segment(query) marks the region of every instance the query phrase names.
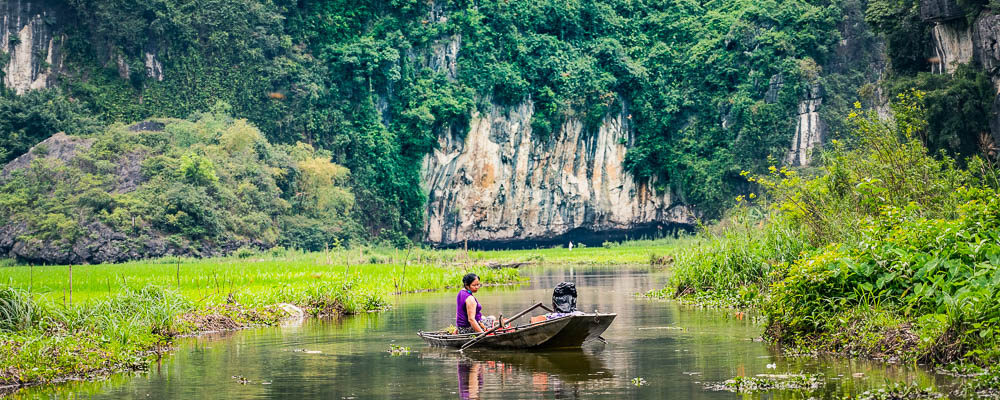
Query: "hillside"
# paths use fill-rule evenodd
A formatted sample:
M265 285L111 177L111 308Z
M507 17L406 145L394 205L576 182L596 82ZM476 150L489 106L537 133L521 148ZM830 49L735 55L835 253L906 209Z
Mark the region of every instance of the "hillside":
M930 125L925 141L931 150L966 156L991 150L998 134L989 135L995 89L989 42L994 20L990 5L942 0L869 1L842 0L663 2L601 1L300 1L291 3L256 0L19 0L0 3L3 14L4 92L0 99L0 159L8 162L58 131L85 137L116 123L132 124L151 118L186 118L221 101L231 104L231 115L255 125L269 142L279 144L308 143L351 171L345 182L357 204L349 213L357 240L452 242L555 239L571 232L673 228L716 217L733 204L733 197L753 191L739 171L762 173L771 165L809 166L816 148L833 138L851 141L843 120L855 102L888 113L888 99L913 86L925 92Z
M158 119L129 126L115 125L99 133L86 136L53 135L6 166L0 176L0 219L7 222L0 230L0 252L31 262L64 264L114 262L167 255L204 256L227 254L242 247L269 248L277 245L315 250L357 235L358 226L350 217L355 199L346 184L350 173L346 168L329 162L330 154L301 143L295 145L271 144L249 122L229 117L223 104L211 112L198 114L192 120Z

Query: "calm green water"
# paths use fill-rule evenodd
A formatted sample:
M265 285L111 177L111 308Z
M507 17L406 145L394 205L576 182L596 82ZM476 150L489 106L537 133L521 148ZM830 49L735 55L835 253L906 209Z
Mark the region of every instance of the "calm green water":
M824 373L827 383L815 396L831 398L883 386L887 380L915 381L924 385L946 383L945 378L915 368L841 359L783 358L777 351L754 339L762 329L749 318L737 319L733 311L709 311L633 296L648 289L663 287L665 275L643 269L569 268L525 270L531 278L530 286L485 288L478 295L486 314L512 314L538 301L550 300L551 288L563 280L576 282L579 292L578 306L585 311L617 312L618 317L604 336L608 344L592 343L577 351L522 352L454 351L429 348L414 334L419 330L440 329L454 322L454 293L429 293L397 297L392 311L328 320L310 320L299 324L181 340L175 352L153 365L148 373L112 377L105 381L62 384L19 392L14 398L173 399L269 399L464 398L641 398L734 399L741 395L705 390L706 382L720 382L738 375L797 373ZM805 393L786 391L759 395L765 398L809 398ZM387 352L390 344L410 347L410 354L394 356ZM646 383L636 387L632 378L642 378Z

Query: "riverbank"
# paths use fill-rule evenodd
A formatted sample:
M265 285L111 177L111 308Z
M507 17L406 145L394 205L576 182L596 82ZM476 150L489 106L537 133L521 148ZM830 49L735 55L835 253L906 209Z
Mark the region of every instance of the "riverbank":
M914 362L942 366L958 362L987 368L1000 360L1000 184L994 164L974 158L966 160L963 168L947 156L933 157L915 136L926 122L921 120L918 92L914 92L894 104L895 122L859 111L853 116L858 143L852 147L836 143L823 156L823 166L813 170L774 169L765 176L744 175L765 193L742 197L727 219L702 236L703 245L678 255L669 286L654 294L760 309L767 318L764 337L797 353L834 353L852 357L867 357L893 362Z

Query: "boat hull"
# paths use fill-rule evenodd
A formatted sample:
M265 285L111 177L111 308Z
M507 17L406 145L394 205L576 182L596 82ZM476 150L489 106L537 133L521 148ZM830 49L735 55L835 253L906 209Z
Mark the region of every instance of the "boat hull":
M553 348L578 347L588 341L597 339L609 326L615 318L616 314L596 314L572 315L537 323L519 326L510 331L491 335L479 341L474 347L501 349ZM419 336L432 346L459 348L469 341L475 339L479 334L459 334L453 335L440 332L418 332Z

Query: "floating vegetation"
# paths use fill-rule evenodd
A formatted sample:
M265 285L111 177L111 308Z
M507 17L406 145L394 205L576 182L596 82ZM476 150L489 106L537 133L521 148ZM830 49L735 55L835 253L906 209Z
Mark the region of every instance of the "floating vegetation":
M954 394L960 397L970 397L996 399L1000 399L1000 366L994 366L986 370L973 365L966 364L952 367L951 370L956 376L960 376L968 378Z
M817 390L824 382L821 374L759 374L751 377L739 376L721 383L708 384L705 389L716 391L727 391L739 393L754 393L775 390Z
M410 352L410 348L397 345L390 343L388 352L391 356L395 356L408 355Z
M636 329L638 330L683 330L687 329L682 327L668 326L662 326L658 327L642 327Z
M905 383L896 383L889 386L875 390L866 391L858 395L857 400L899 400L922 399L935 399L944 397L944 395L935 391L933 388L923 388L914 383L907 384Z
M635 377L631 379L631 383L637 387L645 385L647 382L646 380L640 377Z

